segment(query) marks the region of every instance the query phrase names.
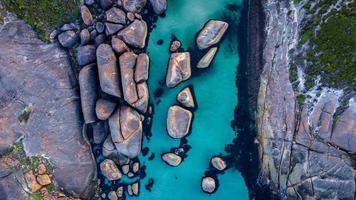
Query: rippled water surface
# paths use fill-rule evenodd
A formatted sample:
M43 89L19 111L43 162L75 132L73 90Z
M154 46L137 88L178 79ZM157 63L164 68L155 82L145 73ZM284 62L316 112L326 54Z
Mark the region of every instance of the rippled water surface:
M209 195L202 192L200 188L201 179L208 167L210 158L214 155L224 152L225 145L231 143L235 135L229 124L233 118L234 109L237 104L237 91L235 85L235 78L238 64L237 37L236 29L242 0L168 0L168 9L164 18L159 18L150 36L147 50L151 60L149 86L151 94L151 101L154 106L154 113L152 129L152 136L149 141L145 139L143 147L149 147L149 155L140 158L142 164L146 166L146 176L141 182L140 197L131 197L137 199L187 200L214 199L218 200L233 199L248 199L248 192L242 177L236 169L229 169L223 174L218 176L220 185L216 193ZM195 70L192 78L173 89L169 89L159 83L165 76L169 56L168 47L173 33L182 43L184 49L193 49L195 44L194 39L196 34L208 19L218 19L227 20L230 25L229 32L221 44L217 56L209 69L201 71ZM192 133L187 137L188 143L191 147L188 156L180 166L175 168L167 165L161 160L160 155L174 147L178 147L180 142L169 137L166 130L166 120L168 107L176 103L176 94L187 85L192 85L194 89L198 107L194 114ZM155 181L150 192L144 188L150 177ZM154 97L153 93L157 88L162 88L164 92L161 97ZM147 160L152 152L156 157L152 160ZM164 40L162 45L157 44L158 40ZM192 51L193 58L197 51Z

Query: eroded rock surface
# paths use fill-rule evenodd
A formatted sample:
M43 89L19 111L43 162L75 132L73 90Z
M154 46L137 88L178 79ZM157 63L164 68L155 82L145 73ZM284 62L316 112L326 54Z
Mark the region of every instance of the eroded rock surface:
M81 115L79 94L78 87L67 56L56 44L46 44L37 39L31 28L22 21L14 20L2 26L0 30L0 111L0 153L10 147L21 135L27 156L42 155L49 158L54 167L54 178L59 187L68 193L78 197L87 198L91 197L95 187L94 179L96 175L95 163L92 159L90 148L82 136L82 127L83 123ZM22 188L17 184L13 174L6 177L0 176L0 192L5 199L28 199L23 194Z

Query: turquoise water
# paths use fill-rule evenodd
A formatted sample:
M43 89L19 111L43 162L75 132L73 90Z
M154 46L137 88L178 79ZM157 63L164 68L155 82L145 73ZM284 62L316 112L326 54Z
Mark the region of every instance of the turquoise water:
M234 109L237 104L237 97L235 83L238 62L237 45L237 33L232 32L222 41L217 55L210 69L202 71L172 90L160 85L159 81L165 78L167 64L169 57L169 45L172 33L182 42L183 48L187 49L195 44L195 35L203 26L208 19L224 19L227 15L234 19L230 25L232 29L237 26L239 11L232 12L226 9L226 5L230 3L241 5L241 0L168 0L168 9L166 13L166 17L157 19L156 28L151 32L147 50L151 60L149 87L151 95L151 101L154 105L154 112L152 128L152 136L148 142L145 138L143 146L151 149L147 157L140 156L141 163L146 166L146 176L141 182L140 197L131 197L136 199L189 200L211 199L221 200L234 198L243 200L248 198L248 192L242 177L236 169L229 169L223 174L218 176L220 185L217 191L211 195L204 194L200 188L201 179L209 165L210 157L224 152L225 145L231 143L235 135L229 124L233 118ZM187 85L193 85L198 106L194 114L192 133L188 137L188 144L192 147L188 153L188 156L180 166L175 168L167 165L161 160L160 155L174 147L178 147L180 141L169 137L166 130L166 120L168 108L175 103L176 94ZM155 180L151 192L147 191L144 186L150 177ZM164 92L161 97L155 98L153 93L158 87L163 87ZM149 162L148 158L153 151L156 158ZM164 41L163 45L156 44L159 39ZM158 99L162 100L158 105L155 103Z

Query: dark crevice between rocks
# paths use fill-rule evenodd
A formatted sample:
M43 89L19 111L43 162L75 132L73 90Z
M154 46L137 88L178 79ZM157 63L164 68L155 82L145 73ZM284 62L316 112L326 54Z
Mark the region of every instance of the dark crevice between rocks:
M277 196L272 194L268 186L260 183L262 179L259 175L260 168L259 167L260 163L258 153L258 147L255 141L257 135L256 118L255 114L257 109L257 98L259 87L259 78L262 71L262 54L264 38L264 14L261 0L244 0L244 4L242 10L239 24L237 28L238 48L240 60L236 77L236 85L238 89L238 104L235 109L234 120L230 123L237 135L232 144L226 146L226 150L227 154L226 159L228 166L239 170L243 176L249 192L249 199L259 199L263 200L270 199L279 199ZM227 5L227 9L237 9L235 6Z

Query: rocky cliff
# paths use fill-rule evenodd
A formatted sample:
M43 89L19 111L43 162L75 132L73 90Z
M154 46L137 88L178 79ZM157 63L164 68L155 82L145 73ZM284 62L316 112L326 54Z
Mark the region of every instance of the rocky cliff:
M297 59L305 60L306 65L311 65L304 56L296 58L297 52L308 51L311 45L301 45L301 33L305 24L313 20L308 13L305 4L316 5L321 1L296 1L289 0L285 1L265 0L263 6L265 17L265 42L263 50L263 71L260 78L260 86L257 105L257 122L261 176L265 184L270 186L270 188L282 198L293 199L355 199L355 170L354 157L355 149L353 145L356 138L356 109L355 94L353 89L344 85L342 89L330 84L320 84L317 80L315 84L310 90L303 89L305 68L298 66L299 87L294 87L290 71L292 65ZM339 1L332 1L332 3L326 3L330 9L326 9L326 13L336 5L343 6ZM297 98L301 93L308 97L302 101ZM341 100L346 101L345 105L341 105Z

